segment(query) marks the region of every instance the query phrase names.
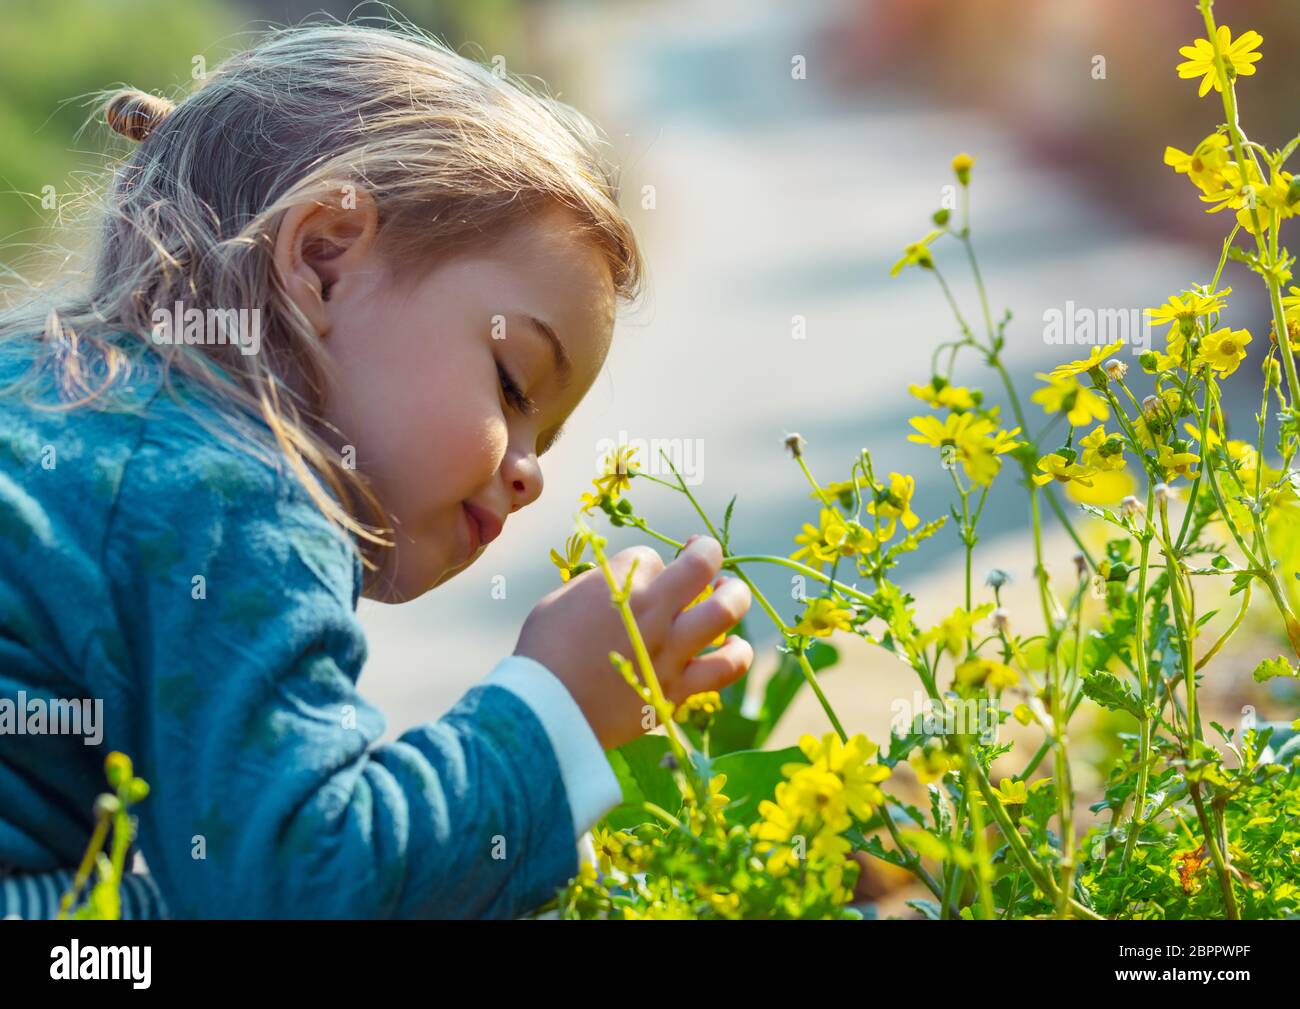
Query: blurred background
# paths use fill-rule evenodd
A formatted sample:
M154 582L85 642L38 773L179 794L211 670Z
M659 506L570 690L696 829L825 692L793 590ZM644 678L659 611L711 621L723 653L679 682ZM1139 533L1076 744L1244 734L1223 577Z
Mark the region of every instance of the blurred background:
M743 552L789 553L792 534L816 512L781 442L793 430L809 439L808 460L822 481L844 479L859 447L871 446L879 467L917 474L916 510L927 520L948 510L948 483L931 450L906 443L907 418L921 411L906 387L929 379L931 348L956 332L929 274L888 275L903 246L925 234L958 150L974 154L973 223L995 312L1013 311L1006 354L1019 381L1080 351L1044 345L1043 314L1056 308L1142 309L1213 273L1226 222L1204 214L1191 186L1161 163L1166 143L1189 150L1223 118L1220 104L1174 74L1178 48L1204 33L1194 4L1107 0L742 0L547 2L536 0L401 2L392 9L477 60L503 57L510 72L535 76L602 126L650 267L647 295L623 313L606 370L546 463L547 495L515 518L477 566L437 591L401 607L361 606L372 649L361 689L390 715L390 735L444 711L513 646L519 625L537 599L559 582L546 554L570 533L576 501L595 471L603 439L677 439L692 446L701 479L695 491L716 517L737 492L732 543ZM38 199L46 186L70 195L105 166L105 129L82 127L87 92L121 83L176 96L188 86L196 56L211 68L270 24L292 23L321 10L338 17L383 17L379 5L316 0L223 2L212 0L6 0L0 37L0 256L10 289L50 268L49 246L69 241L67 222ZM1277 147L1296 132L1300 29L1293 4L1218 0L1218 22L1264 35L1259 73L1241 84L1245 125L1253 138ZM912 675L887 656L848 645L826 688L847 722L885 737L892 699L912 697ZM986 511L987 531L976 553L977 578L994 565L1014 575L1013 618L1034 622L1024 494L1005 477ZM1263 631L1219 664L1202 701L1234 725L1244 704L1278 715L1295 705L1250 681L1254 661L1278 645ZM911 559L902 578L926 614L952 608L959 546L949 530ZM679 539L699 529L688 510L662 489L633 485L637 508ZM1269 327L1254 284L1230 265L1226 283L1241 289L1230 322L1255 331L1254 363ZM970 318L979 317L973 291L950 248L936 252ZM805 697L775 744L824 728L821 712ZM1067 573L1073 548L1056 532L1047 541L1049 567ZM755 620L760 672L771 665L773 636ZM759 581L792 614L789 582L779 575ZM971 360L958 380L994 388ZM1246 367L1241 384L1257 390L1258 369ZM1243 407L1238 430L1254 426Z

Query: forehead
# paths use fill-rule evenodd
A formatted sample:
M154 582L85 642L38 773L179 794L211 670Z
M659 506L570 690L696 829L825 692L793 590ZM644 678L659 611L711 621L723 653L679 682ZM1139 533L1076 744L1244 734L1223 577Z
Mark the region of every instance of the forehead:
M602 249L569 212L556 209L535 214L504 236L493 252L507 271L517 310L537 316L557 333L574 362L576 379L584 370L579 361L593 363L593 378L608 350L614 322L617 301L611 269Z

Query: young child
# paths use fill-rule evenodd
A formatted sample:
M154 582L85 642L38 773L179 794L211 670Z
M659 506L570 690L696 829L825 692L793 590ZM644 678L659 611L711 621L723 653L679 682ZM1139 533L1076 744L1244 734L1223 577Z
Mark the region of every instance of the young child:
M28 301L0 316L0 690L18 717L68 701L103 707L94 737L0 723L0 913L50 917L90 837L107 752L124 751L153 789L138 812L137 845L150 871L124 884L125 914L182 917L515 917L546 902L577 869L577 840L621 795L603 752L642 733L642 706L607 658L630 647L599 570L576 577L537 604L508 656L443 718L379 745L384 720L356 691L367 648L354 611L359 596L395 603L415 598L474 564L510 517L542 494L540 461L604 364L617 301L638 286L639 256L593 130L579 115L419 36L332 24L283 31L230 60L178 104L128 91L107 103L109 125L139 144L115 171L95 257L81 290ZM610 560L620 579L635 565L633 605L668 697L676 700L735 681L753 658L742 638L698 654L745 613L751 600L742 582L720 578L719 544L698 538L667 565L649 548L626 549ZM685 609L711 583L708 600Z

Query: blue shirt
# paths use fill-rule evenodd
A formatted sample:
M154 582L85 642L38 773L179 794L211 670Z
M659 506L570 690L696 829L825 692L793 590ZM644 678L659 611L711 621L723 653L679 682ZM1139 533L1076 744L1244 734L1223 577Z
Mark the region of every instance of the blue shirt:
M173 917L514 917L548 901L577 869L576 838L620 798L617 782L588 724L561 682L535 661L507 658L442 719L413 727L394 742L379 744L384 718L356 692L367 649L355 612L363 571L348 539L323 516L280 455L255 458L245 446L270 442L264 426L220 406L200 385L174 371L166 383L156 357L142 343L125 341L134 362L129 377L103 405L51 412L32 405L58 403L48 367L15 394L0 395L0 693L29 731L0 725L0 874L57 872L76 867L90 837L94 798L105 789L102 759L112 750L124 751L153 789L138 813L138 843L162 902ZM30 371L32 340L0 341L0 387ZM81 733L35 731L34 711L51 710L81 701ZM35 893L31 879L10 879L5 884L15 914L14 893Z

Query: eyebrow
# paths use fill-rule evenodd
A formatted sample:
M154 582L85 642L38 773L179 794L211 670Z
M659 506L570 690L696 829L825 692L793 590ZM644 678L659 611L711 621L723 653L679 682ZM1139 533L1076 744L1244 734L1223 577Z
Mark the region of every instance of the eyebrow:
M549 343L555 362L555 366L559 376L561 388L567 384L572 372L571 362L563 345L553 328L539 318L529 315L527 319L538 333Z

